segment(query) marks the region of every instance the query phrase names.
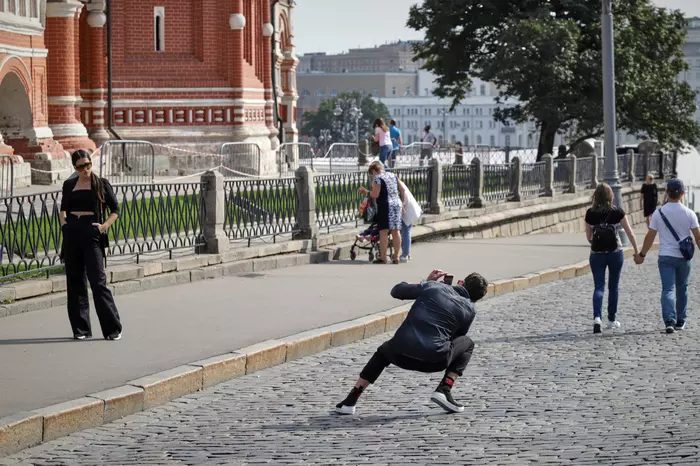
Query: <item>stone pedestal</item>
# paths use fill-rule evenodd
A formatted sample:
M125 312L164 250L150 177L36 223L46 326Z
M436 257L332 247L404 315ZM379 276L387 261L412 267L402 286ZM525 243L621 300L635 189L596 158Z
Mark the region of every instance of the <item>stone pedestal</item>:
M229 240L223 228L225 216L225 204L224 177L220 172L209 170L201 178L201 182L204 184L202 192L204 199L206 215L203 224L203 233L205 245L204 251L198 251L213 254L219 254L229 250Z
M39 185L49 185L66 180L74 171L70 159L65 157L61 158L57 158L49 153L40 152L35 154L33 159L28 160L32 168L31 179L31 183Z

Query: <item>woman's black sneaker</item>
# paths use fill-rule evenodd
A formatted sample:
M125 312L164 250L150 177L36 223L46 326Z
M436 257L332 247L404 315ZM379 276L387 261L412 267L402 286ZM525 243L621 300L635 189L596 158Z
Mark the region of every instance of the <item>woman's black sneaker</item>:
M675 330L678 331L684 330L686 326L686 322L684 321L678 321L674 327Z
M441 386L436 389L431 396L430 400L437 404L447 412L454 413L460 413L464 411L464 406L456 402L453 398L451 394L451 389Z
M666 330L665 330L667 334L673 334L675 331L675 326L671 324L670 324L666 326Z

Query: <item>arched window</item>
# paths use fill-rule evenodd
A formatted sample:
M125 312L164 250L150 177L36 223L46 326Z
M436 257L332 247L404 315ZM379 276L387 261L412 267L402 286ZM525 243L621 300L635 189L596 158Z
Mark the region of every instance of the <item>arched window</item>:
M165 48L164 33L164 7L154 7L154 50L157 52L164 52Z
M494 135L490 136L490 145L491 147L495 147L496 145L496 139Z
M481 135L477 135L477 136L476 140L477 139L476 143L480 145L481 143L482 145L482 139Z

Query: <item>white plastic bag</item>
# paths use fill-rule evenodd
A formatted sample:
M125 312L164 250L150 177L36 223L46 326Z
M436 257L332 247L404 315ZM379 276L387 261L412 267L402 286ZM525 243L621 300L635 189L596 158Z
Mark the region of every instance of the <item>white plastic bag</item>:
M400 179L399 182L403 188L405 192L407 201L406 204L406 212L403 216L402 219L405 224L410 226L411 225L422 216L422 210L420 206L410 191L404 183Z

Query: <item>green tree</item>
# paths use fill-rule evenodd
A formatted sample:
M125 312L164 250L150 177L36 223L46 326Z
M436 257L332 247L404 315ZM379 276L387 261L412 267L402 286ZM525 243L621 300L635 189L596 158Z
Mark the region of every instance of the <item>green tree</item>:
M354 142L355 123L350 114L350 109L354 101L359 107L362 113L359 123L359 129L360 139L372 134L372 124L376 118L383 118L388 124L389 112L385 104L374 100L370 95L359 92L351 92L347 93L341 93L336 97L323 101L317 111L308 111L304 113L304 124L301 130L303 136L318 138L324 129L331 130L332 142ZM338 105L343 111L340 116L335 116L334 111Z
M601 20L602 6L600 0L427 0L411 8L408 26L425 32L427 40L416 45L416 59L426 59L426 68L437 75L436 95L452 99L454 107L470 91L473 77L497 84L499 91L496 101L500 107L493 117L504 123L535 122L540 133L538 156L552 152L556 133L569 134L572 149L583 140L603 135L603 102ZM667 147L678 148L685 142L695 145L700 141L700 128L693 118L696 94L687 83L676 80L679 74L689 68L682 56L687 24L681 12L654 7L649 0L614 0L617 123L619 128L644 139L652 139Z

